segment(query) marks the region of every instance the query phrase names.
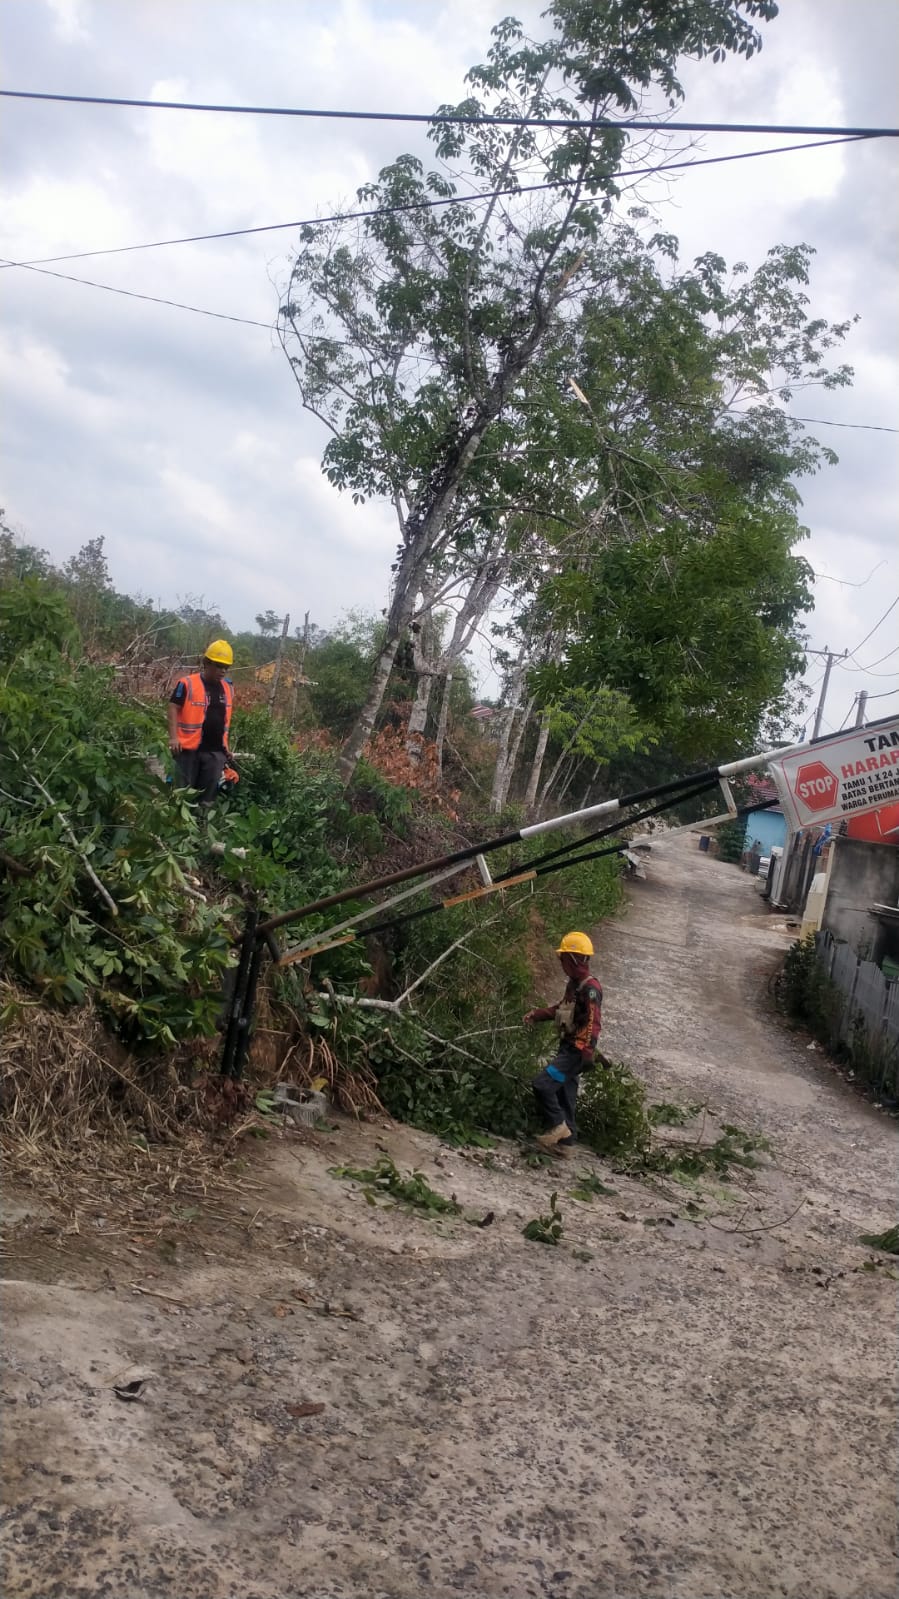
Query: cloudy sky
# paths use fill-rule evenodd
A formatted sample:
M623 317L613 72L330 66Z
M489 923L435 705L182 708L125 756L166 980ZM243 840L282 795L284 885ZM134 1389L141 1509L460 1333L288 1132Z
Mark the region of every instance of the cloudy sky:
M62 561L91 536L103 534L115 584L165 602L201 595L238 627L268 607L328 624L348 608L381 609L396 536L391 512L336 495L319 475L322 432L302 411L282 354L267 327L240 326L12 268L0 273L0 380L5 398L0 499L13 525ZM460 97L464 69L484 56L490 24L511 9L528 20L540 7L471 0L201 0L0 0L5 87L155 98L422 111ZM355 189L401 150L424 148L415 128L8 102L4 103L0 254L16 260L308 217L352 203ZM807 241L817 249L812 288L813 310L832 320L861 313L845 354L857 370L854 389L797 395L795 413L833 423L897 427L896 140L699 169L678 180L664 206L664 226L680 236L684 262L708 248L754 265L771 244ZM899 607L863 642L899 592L896 437L889 433L822 425L813 430L840 454L840 464L801 487L810 539L802 548L818 574L811 643L853 653L834 670L824 723L827 731L850 717L856 691L870 691L869 716L899 710ZM758 59L686 68L689 119L881 125L898 122L899 5L893 0L786 0ZM63 264L58 271L271 324L291 234L274 234ZM715 134L697 152L715 156L750 147L746 138ZM812 660L807 681L819 679L824 665Z

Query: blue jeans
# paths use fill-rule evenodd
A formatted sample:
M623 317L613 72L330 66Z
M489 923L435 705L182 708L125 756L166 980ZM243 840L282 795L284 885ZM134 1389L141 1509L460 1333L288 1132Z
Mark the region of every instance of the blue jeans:
M572 1142L576 1137L576 1111L579 1077L582 1068L580 1052L563 1043L556 1054L532 1080L532 1088L539 1108L546 1122L548 1131L566 1123L570 1130Z

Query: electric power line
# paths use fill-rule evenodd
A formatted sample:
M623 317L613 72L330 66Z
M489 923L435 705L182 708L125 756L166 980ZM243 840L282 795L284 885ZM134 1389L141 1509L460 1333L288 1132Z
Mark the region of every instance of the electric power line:
M276 327L276 320L265 322L190 304L163 297L140 292L58 271L28 262L19 262L0 257L0 269L14 267L75 284L91 287L125 297L170 308L180 309L218 320L224 320L232 323L265 329L270 332ZM814 573L815 579L822 578L840 583L845 582L825 574ZM854 584L847 581L845 586L861 587L865 584ZM899 431L875 428L874 431ZM799 421L804 421L809 419L793 418ZM859 428L865 425L853 424ZM844 671L852 669L843 667ZM865 671L870 669L859 667Z
M877 632L883 623L896 607L899 603L899 594L897 596L876 624L854 648L846 653L854 657L857 655L858 650Z
M291 117L303 119L415 123L429 125L528 127L562 130L637 131L761 134L827 137L844 135L855 138L899 138L899 127L847 127L737 123L664 122L657 119L636 119L619 121L603 118L543 118L452 112L422 113L243 105L232 103L210 103L14 90L0 90L0 97L34 101L140 109L189 111L228 114Z
M252 226L151 241L124 246L95 249L19 261L5 260L3 266L44 266L100 256L115 255L153 249L325 225L360 219L447 207L570 187L577 183L579 179L561 179L547 182L397 204L271 224ZM719 156L667 162L608 175L617 178L662 175L668 172L823 147L858 141L855 135L842 138L816 140L796 146L783 146ZM585 204L596 197L585 195Z
M796 416L791 416L791 419L797 421L817 426L830 426L848 429L875 431L893 434L899 433L899 429L886 426L882 426L834 421L827 419L818 419Z
M897 694L899 694L899 684L897 687L888 691L884 691L873 694L869 693L867 697L869 701L875 699L886 697L892 697Z
M138 292L56 271L48 268L4 260L3 265L20 267L27 271L69 282L89 286L126 297L174 308L182 309L209 317L235 323L272 330L275 324L212 310L173 300Z
M850 667L840 662L842 670L856 674L860 673L877 676L891 676L892 674L877 673L874 669L899 652L899 644L868 666L856 661L854 665ZM850 655L851 660L856 658Z
M896 645L883 656L868 666L861 665L863 663L858 663L859 669L865 672L869 672L899 652L899 645Z

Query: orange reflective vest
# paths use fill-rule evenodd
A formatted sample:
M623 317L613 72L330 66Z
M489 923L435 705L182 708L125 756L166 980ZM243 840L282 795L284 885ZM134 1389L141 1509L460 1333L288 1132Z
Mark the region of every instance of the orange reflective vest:
M185 698L178 708L178 736L183 750L198 749L201 742L203 724L209 704L209 696L207 688L200 673L194 673L178 681L185 686ZM227 750L233 703L233 687L227 679L223 679L221 684L225 698L224 743Z

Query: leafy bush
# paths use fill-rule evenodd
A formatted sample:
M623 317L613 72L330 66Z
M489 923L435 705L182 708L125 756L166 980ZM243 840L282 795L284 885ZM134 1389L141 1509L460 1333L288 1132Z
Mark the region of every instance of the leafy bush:
M876 1234L860 1235L860 1242L871 1248L875 1248L884 1252L899 1255L899 1227L895 1226L882 1233Z
M828 977L817 955L813 933L791 945L785 957L779 983L779 1000L789 1016L819 1036L830 1050L838 1049L845 998Z
M722 824L713 830L713 835L717 838L719 846L719 858L726 863L739 864L742 858L746 829L745 820L737 819Z
M167 756L164 714L119 697L111 670L79 660L77 634L65 598L45 583L31 579L12 583L0 593L0 733L0 831L5 839L0 947L10 967L49 1004L79 1004L91 994L104 1016L130 1044L151 1042L168 1048L184 1039L213 1033L221 1006L222 984L241 911L240 899L253 892L275 911L342 887L348 868L337 864L328 843L335 833L351 837L353 820L333 772L296 755L285 732L256 711L235 718L236 740L250 754L237 795L205 825L185 796L155 776ZM321 968L352 982L366 969L363 950L341 951ZM244 861L228 855L214 865L208 846L218 838L247 850Z
M578 1127L580 1140L600 1155L641 1160L649 1149L651 1142L651 1129L646 1110L644 1085L623 1063L611 1063L607 1068L597 1067L595 1071L582 1077L578 1106Z
M112 690L110 671L73 661L62 649L73 637L54 595L35 595L25 583L4 594L0 627L0 763L4 772L0 818L6 853L22 870L8 869L3 888L2 948L11 967L49 1003L81 1003L92 990L101 1010L128 1040L151 1040L164 1044L213 1030L228 953L227 917L191 893L188 879L197 873L201 837L192 808L179 795L168 795L148 767L146 756L160 752L162 727L138 709L124 707ZM40 642L28 641L29 629L44 632Z

